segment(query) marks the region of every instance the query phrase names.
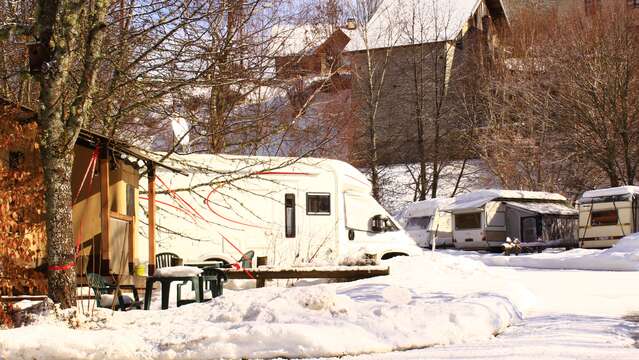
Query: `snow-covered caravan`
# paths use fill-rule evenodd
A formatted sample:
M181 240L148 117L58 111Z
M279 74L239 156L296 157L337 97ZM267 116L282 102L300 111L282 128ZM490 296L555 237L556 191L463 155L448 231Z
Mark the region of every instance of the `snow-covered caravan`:
M435 198L411 203L406 206L405 214L406 222L405 228L407 232L416 242L420 247L431 247L433 239L436 237L436 246L449 246L453 245L452 240L451 213L440 211L440 208L449 204L454 200L451 198Z
M552 193L509 190L481 190L457 196L451 204L440 209L452 214L453 242L456 248L465 249L480 249L501 248L507 237L519 239L523 243L536 243L541 242L547 245L560 246L577 246L577 210L566 205L567 199L561 195Z
M418 254L419 249L397 223L371 196L371 185L363 174L349 164L334 160L307 158L298 159L286 158L196 154L186 156L172 155L170 163L189 172L188 176L176 175L166 172L158 172L158 178L166 183L165 192L158 195L157 234L158 251L171 251L188 260L219 259L234 263L245 251L254 250L257 256L267 255L270 264L284 266L308 263L338 263L345 258L351 258L363 253L376 254L382 259L398 255Z
M639 231L639 186L622 186L610 188L586 191L578 201L579 217L579 238L583 248L603 248L612 246L622 237Z

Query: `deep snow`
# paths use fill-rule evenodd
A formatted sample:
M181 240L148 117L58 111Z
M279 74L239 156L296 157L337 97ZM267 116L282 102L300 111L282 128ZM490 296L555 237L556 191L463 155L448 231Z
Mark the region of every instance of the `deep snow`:
M525 288L489 273L487 266L475 261L443 254L427 253L422 256L398 258L387 262L391 267L391 275L347 283L324 284L305 287L283 288L270 287L240 291L225 291L224 295L208 303L190 305L165 311L99 312L98 320L81 322L80 329L70 329L63 323L44 317L41 324L0 332L0 357L15 359L48 358L167 358L235 358L304 357L386 352L438 345L457 344L490 339L519 321L534 298Z
M619 271L639 271L639 232L628 236L622 239L611 248L603 250L581 249L576 249L560 252L551 251L537 254L524 254L517 256L508 256L492 254L470 253L462 253L454 251L448 251L448 253L460 255L479 260L488 265L499 266L514 266L531 268L550 269L606 270Z

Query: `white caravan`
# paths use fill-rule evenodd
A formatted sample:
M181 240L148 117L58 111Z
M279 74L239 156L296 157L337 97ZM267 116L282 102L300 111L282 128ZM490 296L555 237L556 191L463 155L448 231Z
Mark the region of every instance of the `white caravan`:
M575 209L566 206L567 199L559 194L542 192L507 190L482 190L459 195L448 205L443 207L441 211L449 212L452 216L453 242L456 248L465 249L501 249L507 237L516 238L523 243L536 243L540 242L555 243L576 241L577 213Z
M603 248L612 246L621 238L632 233L639 231L639 186L622 186L595 190L585 192L578 201L579 217L579 239L583 248Z
M442 207L450 204L454 200L451 198L435 198L411 203L407 205L404 214L406 221L405 228L407 232L416 242L420 247L432 247L434 238L436 237L435 246L452 246L452 230L451 213L440 211Z
M174 155L168 160L173 166L182 168L188 175L173 174L169 172L158 171L157 252L172 252L187 260L219 259L231 263L236 262L244 252L252 250L256 256L267 256L270 265L288 266L311 263L320 264L338 264L366 254L376 254L379 260L395 256L419 254L420 250L400 226L371 196L371 185L365 176L352 166L341 161L311 158L295 159L291 158L195 154L186 156Z

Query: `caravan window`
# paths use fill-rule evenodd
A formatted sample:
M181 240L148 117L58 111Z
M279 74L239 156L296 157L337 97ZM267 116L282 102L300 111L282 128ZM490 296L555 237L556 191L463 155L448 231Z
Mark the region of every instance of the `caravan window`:
M294 238L296 235L295 226L296 228L295 219L295 194L285 194L285 237L290 238Z
M474 212L476 213L456 214L455 217L455 230L460 230L481 229L481 212Z
M591 226L603 226L614 225L618 224L618 214L617 210L613 210L597 211L593 211L591 217Z
M421 217L416 217L408 218L406 225L406 230L427 230L429 227L430 222L431 218L430 216L425 216Z
M307 215L330 215L330 193L306 193L306 205Z

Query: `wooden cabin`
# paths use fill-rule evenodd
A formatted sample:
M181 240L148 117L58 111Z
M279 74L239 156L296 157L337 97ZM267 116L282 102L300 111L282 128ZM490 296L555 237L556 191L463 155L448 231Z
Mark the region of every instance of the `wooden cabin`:
M82 129L76 142L72 178L73 207L72 211L73 235L79 248L76 261L76 271L79 276L89 272L123 275L134 273L135 266L140 263L139 254L148 251L148 272L153 273L155 266L155 167L160 166L176 171L123 142L114 141L98 133ZM23 171L33 178L33 184L42 183L43 176L37 142L36 112L0 97L0 139L22 139L22 141L5 141L0 148L0 168L10 171ZM149 224L148 241L138 236L138 220L141 210L139 206L139 187L143 176L148 178L148 212ZM44 231L30 234L37 256L37 260L30 259L30 266L37 267L46 263L46 236ZM44 214L44 202L35 205L42 210L37 213ZM43 230L44 218L40 215L40 225ZM0 188L0 192L13 190ZM9 202L9 206L22 206Z

